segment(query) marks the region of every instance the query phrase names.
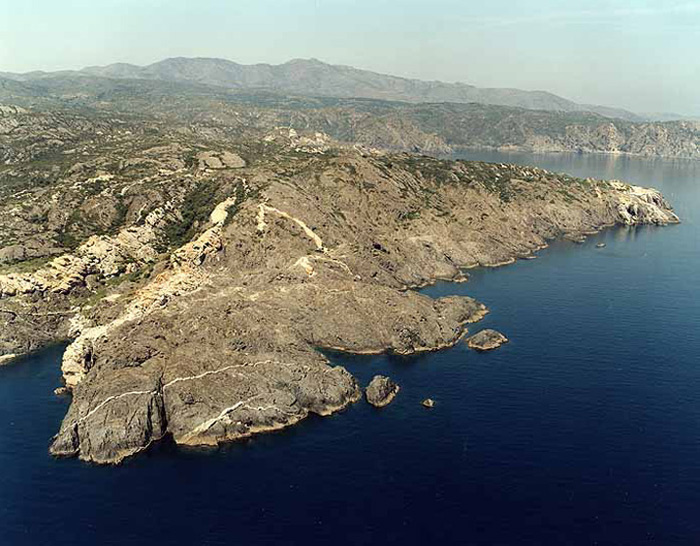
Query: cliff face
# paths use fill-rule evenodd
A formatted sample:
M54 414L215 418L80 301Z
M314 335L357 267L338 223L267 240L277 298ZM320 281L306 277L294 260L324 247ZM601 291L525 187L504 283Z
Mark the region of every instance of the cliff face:
M545 246L548 239L562 236L577 238L611 224L664 224L678 220L658 192L615 182L582 180L533 168L450 161L345 148L321 135L305 136L286 130L269 133L262 141L193 141L190 134L171 134L168 144L156 145L146 138L107 141L81 161L67 160L51 185L24 187L2 204L6 233L21 224L29 242L46 232L44 216L55 219L57 258L7 265L0 277L1 353L18 355L57 338L70 339L62 364L65 382L72 390L73 402L51 446L51 453L102 463L117 463L168 434L180 445L214 444L293 424L311 413L327 415L360 398L356 380L342 367L333 367L318 349L329 348L360 353L391 351L405 355L453 345L487 309L472 298L452 297L434 300L407 289L439 278L462 280L464 267L502 265ZM100 220L101 210L113 203L119 215ZM3 245L21 245L8 235Z

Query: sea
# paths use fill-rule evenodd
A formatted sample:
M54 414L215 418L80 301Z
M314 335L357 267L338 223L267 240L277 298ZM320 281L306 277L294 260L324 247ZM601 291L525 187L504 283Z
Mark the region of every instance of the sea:
M476 353L462 343L449 350L412 357L329 355L366 385L374 374L390 375L402 388L393 403L379 410L362 401L330 417L312 417L289 429L212 449L182 449L166 441L116 467L100 467L72 459L53 460L46 450L66 411L69 399L56 397L63 346L55 346L0 368L0 546L153 545L483 545L493 546L700 545L700 162L599 155L546 155L469 152L460 158L537 166L582 177L613 178L661 189L683 222L679 226L611 228L580 243L556 241L534 258L496 269L471 269L469 283L439 283L421 290L430 297L458 294L476 297L490 308L489 316L469 329L496 328L511 340L494 352ZM420 405L427 396L436 401L432 410Z

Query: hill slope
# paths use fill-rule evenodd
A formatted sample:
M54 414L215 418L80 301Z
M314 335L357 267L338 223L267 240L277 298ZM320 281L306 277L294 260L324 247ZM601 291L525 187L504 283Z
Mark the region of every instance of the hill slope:
M222 59L210 58L180 58L167 59L147 66L120 63L99 67L89 67L76 72L67 71L55 73L35 72L24 74L0 73L0 76L20 81L29 81L48 78L57 75L79 74L119 79L146 79L198 83L238 89L261 88L294 94L347 98L351 97L421 102L477 103L518 107L541 110L568 112L592 111L608 117L639 121L641 117L629 111L601 106L579 104L545 91L529 91L505 88L481 88L462 83L450 83L403 78L340 65L331 65L315 59L297 59L278 65L263 64L245 65Z

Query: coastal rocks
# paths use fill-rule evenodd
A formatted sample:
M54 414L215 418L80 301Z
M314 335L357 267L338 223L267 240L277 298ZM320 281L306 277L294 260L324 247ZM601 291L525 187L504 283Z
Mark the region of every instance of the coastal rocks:
M10 354L0 355L0 366L2 366L8 364L12 361L17 357L17 355L12 353Z
M394 398L401 388L387 376L375 375L366 389L365 394L368 403L378 408L388 405Z
M426 398L421 402L422 406L428 409L430 409L434 407L435 406L435 402L434 400L430 398Z
M679 219L672 211L660 192L652 188L647 188L626 184L619 181L610 181L610 186L621 194L618 200L617 211L619 217L618 221L626 225L646 224L665 225L672 223L679 223Z
M211 445L294 424L311 413L326 415L341 409L359 398L361 393L354 378L341 366L332 367L316 349L338 347L360 353L392 351L406 353L433 350L458 341L465 322L480 314L483 306L470 298L447 298L436 300L414 293L406 294L380 286L366 285L358 287L350 280L329 290L307 284L291 287L257 286L251 290L208 291L204 288L172 298L166 306L156 307L136 320L119 319L106 329L89 328L67 348L64 358L65 383L73 387L73 403L52 449L55 454L72 455L96 462L114 462L139 451L166 432L180 445ZM140 405L143 416L153 412L162 397L164 430L139 436L132 429L131 410L125 412L125 403ZM117 446L93 441L107 432L96 428L110 429L109 436ZM83 367L75 374L69 364L74 362ZM209 283L216 285L222 280L210 276Z
M606 247L606 243L601 242L596 244L596 248L597 248L601 249Z
M622 221L617 206L635 201L637 222L651 222L669 208L655 196L639 197L639 191L602 182L574 179L530 167L446 161L403 154L367 154L335 147L332 153L300 154L289 147L288 140L265 142L246 174L247 182L217 166L228 161L217 151L207 167L188 161L189 172L168 175L167 180L144 178L140 170L118 190L123 171L104 183L110 204L122 193L131 195L124 225L111 235L99 231L72 252L31 273L19 269L0 277L0 287L11 285L0 307L0 354L21 354L53 340L72 339L63 356L64 382L72 392L71 405L50 452L101 463L115 463L142 450L165 435L182 445L213 445L292 425L311 414L326 415L350 405L362 395L356 381L346 369L331 364L320 351L337 350L363 354L414 354L453 346L463 337L467 324L480 320L488 311L483 304L469 297L432 298L410 289L440 279L461 279L464 267L507 264L540 248L555 237L588 233ZM66 210L53 210L60 217L71 215L84 190L71 184L50 189L58 203L66 194ZM78 179L98 176L96 168L85 165ZM193 143L186 150L207 148ZM90 197L99 205L101 192Z
M104 366L99 364L73 391L73 402L57 436L52 443L51 452L59 456L75 456L87 461L114 464L144 449L168 432L179 445L213 445L292 425L311 414L328 415L359 399L360 391L355 379L342 367L331 367L320 354L308 350L300 351L290 347L286 353L257 352L247 357L218 346L213 338L206 342L199 340L180 346L173 355L177 360L167 365L154 348L139 357L112 343L118 353L111 353ZM148 342L146 336L135 335L133 339L138 344ZM267 344L258 338L258 349L264 349ZM257 347L249 339L251 349ZM146 326L149 335L153 326Z
M466 339L466 342L469 348L479 351L487 351L495 349L508 342L508 339L504 335L497 331L492 329L484 329Z
M73 401L59 433L54 439L50 447L50 453L56 456L77 456L84 460L103 464L116 463L128 456L143 450L165 434L166 428L163 400L159 392L159 377L155 374L139 377L138 383L133 379L123 378L121 382L115 383L105 382L93 392L99 396L106 390L110 395L87 406L81 398L81 390L73 391ZM116 415L128 415L127 419L119 418L120 426L114 428L109 421ZM103 379L98 376L89 378L93 381ZM125 387L125 391L118 391L121 387Z

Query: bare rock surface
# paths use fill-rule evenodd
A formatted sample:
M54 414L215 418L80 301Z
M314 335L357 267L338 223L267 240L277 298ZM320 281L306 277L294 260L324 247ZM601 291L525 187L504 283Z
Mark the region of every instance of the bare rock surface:
M202 152L197 155L197 158L200 168L219 169L232 168L236 169L246 167L246 162L240 156L234 153L227 151L219 152L210 151L206 152Z
M391 403L401 388L393 381L389 378L381 375L375 375L366 389L365 394L368 403L378 408L383 407Z
M471 336L466 339L466 342L469 347L478 351L487 351L495 349L508 342L508 339L504 335L497 331L492 329L484 329Z
M371 354L387 352L409 355L454 346L487 311L483 304L469 297L430 298L411 289L440 279L463 280L465 267L503 265L531 255L555 237L582 237L610 225L663 224L679 221L659 192L617 182L582 180L530 167L443 160L340 146L322 133L281 130L239 139L242 124L223 125L195 112L193 122L176 126L110 116L91 118L11 111L2 119L11 130L0 138L0 145L12 151L0 172L0 255L7 259L0 270L0 361L60 340L69 341L61 366L66 387L72 391L71 405L50 447L51 453L101 463L118 463L167 435L180 445L211 445L289 426L312 414L328 416L362 397L354 376L322 355L322 349ZM51 150L51 161L38 160Z

